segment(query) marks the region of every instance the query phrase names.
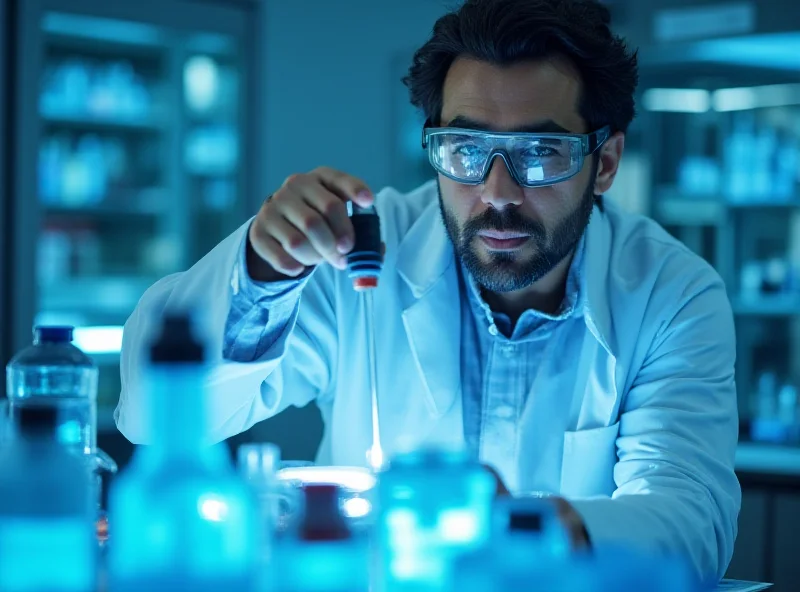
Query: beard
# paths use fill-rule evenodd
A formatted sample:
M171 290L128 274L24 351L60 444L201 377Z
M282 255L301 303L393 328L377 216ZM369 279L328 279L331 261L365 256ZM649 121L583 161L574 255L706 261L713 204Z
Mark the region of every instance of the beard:
M510 292L528 287L549 273L576 247L588 225L593 209L594 201L593 182L589 183L578 205L550 231L540 222L524 217L515 206L500 211L490 208L480 215L470 220L461 228L453 212L448 210L443 201L440 186L437 179L440 208L446 229L458 256L478 284L485 289L494 292ZM530 236L529 241L516 252L489 252L488 261L482 259L479 252L479 232L486 230L519 232ZM528 255L533 246L534 253Z

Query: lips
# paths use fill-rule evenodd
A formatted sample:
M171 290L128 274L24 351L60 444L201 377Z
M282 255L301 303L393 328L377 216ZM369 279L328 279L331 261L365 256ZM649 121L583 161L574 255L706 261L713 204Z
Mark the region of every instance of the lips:
M525 233L510 231L484 230L479 232L480 237L486 237L491 239L500 240L507 240L523 238L527 239L530 235Z
M487 230L481 231L478 235L482 242L491 250L505 251L518 249L522 246L530 239L530 235L517 232Z

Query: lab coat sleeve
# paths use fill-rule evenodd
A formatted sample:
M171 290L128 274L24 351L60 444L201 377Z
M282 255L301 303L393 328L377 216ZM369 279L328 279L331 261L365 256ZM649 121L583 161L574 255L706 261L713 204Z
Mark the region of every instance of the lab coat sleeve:
M274 330L271 345L245 361L226 358L226 330L233 330L228 321L232 299L240 286L238 259L250 222L247 222L186 272L169 276L158 282L146 292L125 325L120 364L122 387L115 417L118 429L134 444L147 444L151 439L147 418L148 394L141 380L141 371L146 355L146 345L150 340L157 321L165 310L190 308L198 311L201 330L207 344L212 367L205 396L210 441L217 442L246 430L257 422L272 416L292 405L301 406L330 391L337 350L337 338L333 301L333 270L321 265L307 280L297 306L293 306L283 330ZM290 291L282 297L293 297Z
M664 322L656 334L645 360L622 404L614 479L617 487L612 497L570 500L582 518L593 542L597 544L609 541L682 556L688 560L702 579L716 581L724 575L733 552L742 493L733 467L738 433L737 399L734 379L735 339L732 312L721 281L705 281L682 298L676 314Z
M264 282L254 281L249 275L247 268L247 238L241 241L234 280L238 289L234 288L225 327L223 349L223 359L239 362L251 362L261 357L271 348L283 348L282 340L286 340L290 333L286 329L295 325L302 292L311 276L307 273L303 278L274 282Z

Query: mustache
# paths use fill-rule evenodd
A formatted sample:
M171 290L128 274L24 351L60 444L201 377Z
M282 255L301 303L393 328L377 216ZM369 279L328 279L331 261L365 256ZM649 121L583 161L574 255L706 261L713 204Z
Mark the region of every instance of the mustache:
M505 232L516 232L529 235L535 238L543 238L547 235L543 224L525 217L515 209L506 208L500 211L493 209L488 209L478 216L468 221L463 228L463 239L470 242L479 232L489 230Z

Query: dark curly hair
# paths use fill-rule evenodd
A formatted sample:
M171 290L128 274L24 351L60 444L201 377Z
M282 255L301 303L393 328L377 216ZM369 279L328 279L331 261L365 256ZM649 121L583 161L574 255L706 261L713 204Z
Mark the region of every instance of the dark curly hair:
M402 82L409 88L411 103L422 110L427 118L435 125L440 123L445 78L454 60L462 55L502 66L529 59L539 59L557 55L567 57L579 71L583 86L578 111L592 131L608 124L613 132L626 131L635 114L634 95L638 81L637 54L629 50L625 42L610 31L610 11L596 0L466 0L461 8L440 18L434 26L432 36L414 55L413 63Z

